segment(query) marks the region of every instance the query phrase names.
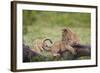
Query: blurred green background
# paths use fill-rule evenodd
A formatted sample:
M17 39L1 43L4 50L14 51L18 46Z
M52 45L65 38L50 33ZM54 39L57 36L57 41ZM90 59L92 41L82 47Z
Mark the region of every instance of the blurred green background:
M31 47L33 46L33 42L35 39L50 38L52 41L53 39L53 42L61 39L61 29L67 27L71 28L71 30L75 32L79 37L80 38L80 42L83 44L90 44L90 37L91 27L90 29L91 25L90 26L91 22L91 15L90 13L86 13L72 12L60 12L48 11L44 11L28 10L23 10L23 37L24 43L25 43Z
M61 29L65 27L70 27L72 30L73 31L80 37L81 43L88 44L90 44L90 28L91 20L90 22L91 17L90 13L78 13L72 12L74 13L70 12L55 12L39 11L27 10L23 10L23 38L24 40L28 45L32 46L32 44L30 44L34 41L33 40L41 38L49 38L55 41L55 40L59 40L59 39L61 36Z

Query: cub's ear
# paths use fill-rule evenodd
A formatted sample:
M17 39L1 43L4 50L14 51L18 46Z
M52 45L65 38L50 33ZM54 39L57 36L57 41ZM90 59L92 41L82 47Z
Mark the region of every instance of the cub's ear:
M63 28L62 31L65 32L72 32L72 31L68 26L67 28Z
M67 28L63 28L62 31L67 31Z
M68 29L66 28L64 28L63 27L62 32L68 32Z

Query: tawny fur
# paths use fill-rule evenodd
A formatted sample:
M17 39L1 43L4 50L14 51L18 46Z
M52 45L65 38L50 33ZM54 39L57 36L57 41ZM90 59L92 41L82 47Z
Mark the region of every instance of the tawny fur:
M41 54L42 51L44 51L44 48L47 48L47 45L53 42L48 39L46 39L46 43L45 41L44 43L45 39L35 39L37 40L33 41L33 46L32 50L40 54ZM48 42L49 41L51 42Z
M62 30L62 41L65 41L67 44L72 45L79 44L80 42L80 40L76 33L74 33L70 28L66 28Z
M43 47L43 39L35 39L37 40L33 41L33 46L32 50L38 53L40 53L44 50Z
M66 28L62 30L62 39L59 41L54 42L50 49L49 49L53 55L54 56L59 56L62 54L59 52L67 51L71 52L74 56L76 54L76 50L72 47L72 45L77 44L79 44L79 39L77 35L72 31L70 30L72 29Z
M47 48L50 50L48 51L51 52L53 56L61 56L61 53L59 52L67 51L71 52L74 56L76 53L75 49L71 46L73 45L81 43L79 41L79 39L77 35L75 35L77 34L72 31L70 30L72 29L66 28L62 30L62 39L59 41L54 42L53 44L51 43L53 45L48 47L47 47L47 42L46 41L44 42L45 39L37 39L35 40L33 45L34 45L32 50L38 53L40 53L46 49L44 48L48 49ZM48 41L52 42L50 40Z
M52 46L50 49L51 52L53 56L60 56L62 54L59 52L68 51L75 55L76 53L74 49L75 48L73 48L69 45L62 41L56 41Z

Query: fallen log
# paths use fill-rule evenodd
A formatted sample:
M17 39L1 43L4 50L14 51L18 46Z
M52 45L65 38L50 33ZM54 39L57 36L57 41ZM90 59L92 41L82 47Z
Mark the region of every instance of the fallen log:
M79 44L71 46L75 49L76 53L75 55L71 54L68 50L63 51L59 51L59 52L61 56L61 58L63 58L65 60L75 60L81 57L91 57L91 46L90 45L86 45Z
M30 47L24 44L23 45L23 62L30 62L32 57L35 56L39 55L39 54L33 51L32 51Z
M78 45L74 45L71 47L75 48L75 49L77 53L74 57L74 59L75 59L82 56L91 56L91 47L92 46L88 45L76 44Z

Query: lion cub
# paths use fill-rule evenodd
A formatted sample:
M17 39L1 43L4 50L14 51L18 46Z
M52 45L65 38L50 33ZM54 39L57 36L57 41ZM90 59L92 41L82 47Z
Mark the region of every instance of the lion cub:
M79 44L80 42L80 40L77 34L73 32L70 28L66 28L62 30L62 41L63 41L67 42L65 43L71 45Z
M70 30L72 29L66 28L62 30L62 39L59 41L54 42L50 48L49 49L49 50L52 54L54 56L61 56L64 51L68 51L72 53L74 56L76 54L76 50L72 47L72 45L77 44L79 44L79 39L77 35L73 32Z
M37 39L33 42L33 46L32 50L38 53L42 53L40 52L43 51L43 47L42 49L43 44L43 40Z
M33 46L32 50L40 54L41 54L42 51L44 51L44 49L47 49L47 45L51 45L49 44L53 42L52 41L48 39L47 38L45 42L44 41L45 39L35 39L37 40L33 41Z

